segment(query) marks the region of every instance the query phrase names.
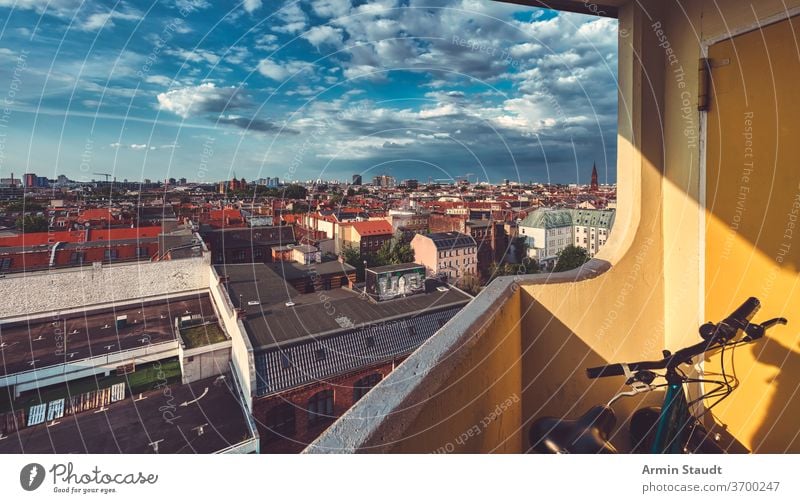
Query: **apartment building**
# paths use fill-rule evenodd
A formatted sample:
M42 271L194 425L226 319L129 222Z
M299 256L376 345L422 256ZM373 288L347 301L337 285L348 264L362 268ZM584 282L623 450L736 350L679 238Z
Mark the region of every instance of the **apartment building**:
M456 232L443 232L424 235L418 234L411 240L411 246L415 254L415 262L425 266L429 276L447 277L448 282L456 282L466 274L477 275L478 245L472 236Z

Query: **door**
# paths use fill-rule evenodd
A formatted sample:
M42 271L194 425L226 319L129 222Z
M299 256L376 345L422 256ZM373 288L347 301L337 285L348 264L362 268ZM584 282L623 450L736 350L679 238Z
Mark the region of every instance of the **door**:
M800 260L800 65L799 58L800 18L795 17L718 43L709 48L713 86L707 120L706 188L705 311L708 320L718 321L751 295L763 301L755 321L782 315L790 320L789 326L773 329L765 340L736 350L734 367L730 350L726 356L725 370L729 373L735 370L741 386L713 411L716 420L747 448L757 452L800 452L800 437L797 433L800 404L800 338L800 287L798 283L798 264ZM719 372L716 356L705 369Z

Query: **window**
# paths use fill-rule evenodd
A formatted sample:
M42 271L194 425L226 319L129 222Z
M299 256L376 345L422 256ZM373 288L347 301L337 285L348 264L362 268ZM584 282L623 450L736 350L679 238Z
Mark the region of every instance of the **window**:
M233 253L233 260L238 261L244 261L246 257L246 253L245 250L238 250Z
M70 262L73 264L82 264L84 260L84 252L72 252L70 258Z
M263 256L263 249L261 248L255 248L254 251L254 258L259 259L261 259Z
M409 333L411 336L415 336L417 333L416 327L413 324L409 323L408 325L408 329Z
M382 375L378 373L373 373L362 378L355 382L353 387L354 393L354 403L364 396L365 394L382 380Z
M289 353L283 352L280 355L281 368L285 370L291 368L292 364L291 356Z
M375 347L375 337L373 336L367 336L365 342L366 342L366 346L367 348L371 348Z
M326 356L326 350L323 348L319 349L318 349L314 351L316 361L320 361L325 360Z
M309 417L308 421L309 425L317 424L332 418L333 412L333 406L334 394L333 390L328 389L319 392L312 396L308 403L308 408Z
M141 258L149 256L148 248L144 246L139 246L141 247L137 247L137 257Z
M267 429L265 437L268 439L278 439L286 436L290 436L294 434L296 430L295 417L295 406L290 403L283 403L268 412L265 425Z
M104 259L107 260L113 260L118 258L118 250L116 249L108 249L108 248L104 250Z
M13 259L9 258L2 258L4 259L0 259L0 270L4 271L8 271L11 267L11 266Z

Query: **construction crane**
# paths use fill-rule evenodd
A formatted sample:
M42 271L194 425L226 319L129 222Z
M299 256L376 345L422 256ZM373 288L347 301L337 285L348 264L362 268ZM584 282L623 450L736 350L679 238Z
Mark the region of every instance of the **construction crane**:
M93 173L93 175L105 176L105 182L108 183L111 176L113 176L113 174L105 173Z

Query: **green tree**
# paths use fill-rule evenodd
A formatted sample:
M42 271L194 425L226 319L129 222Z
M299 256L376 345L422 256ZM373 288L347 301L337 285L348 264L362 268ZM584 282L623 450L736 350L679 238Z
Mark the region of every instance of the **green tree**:
M370 261L372 257L362 257L359 250L352 246L348 245L342 249L342 256L345 262L346 263L356 268L356 277L358 281L364 281L365 273L364 261L366 260L368 265L372 265Z
M558 255L557 260L553 272L559 272L571 270L580 267L589 260L588 252L583 248L572 245L567 245Z
M15 223L16 228L24 233L39 232L44 232L48 230L48 221L46 217L37 215L26 215L22 217L18 217Z
M457 285L459 288L473 296L478 294L481 289L481 283L478 277L470 273L466 273L459 280Z
M401 233L397 233L393 238L385 242L378 251L376 258L378 265L400 264L414 262L415 257L414 252L410 245L410 241Z

